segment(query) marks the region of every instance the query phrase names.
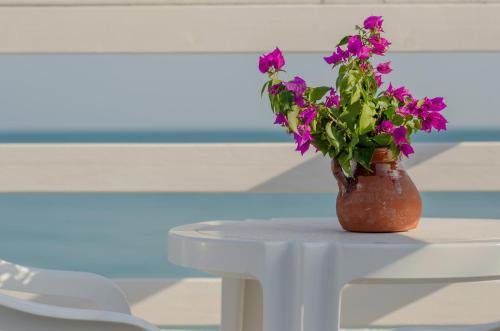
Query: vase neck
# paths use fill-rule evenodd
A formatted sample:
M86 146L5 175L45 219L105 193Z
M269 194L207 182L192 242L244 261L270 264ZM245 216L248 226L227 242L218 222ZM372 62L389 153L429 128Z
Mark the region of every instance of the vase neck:
M374 163L388 163L395 162L397 159L393 154L391 150L387 148L376 148L374 151L371 162Z

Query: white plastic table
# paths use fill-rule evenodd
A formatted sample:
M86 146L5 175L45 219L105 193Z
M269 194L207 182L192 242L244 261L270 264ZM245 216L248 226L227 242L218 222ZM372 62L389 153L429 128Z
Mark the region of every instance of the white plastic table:
M177 227L169 232L168 252L170 261L176 264L209 272L223 277L222 331L260 330L269 331L316 331L339 330L341 291L349 282L408 282L443 281L450 282L500 279L500 221L480 219L422 219L418 229L406 233L378 234L348 233L342 230L336 219L273 219L271 220L219 221L201 223ZM244 297L246 280L259 281L262 291L262 321L257 322L248 316L255 315L247 303L253 299Z

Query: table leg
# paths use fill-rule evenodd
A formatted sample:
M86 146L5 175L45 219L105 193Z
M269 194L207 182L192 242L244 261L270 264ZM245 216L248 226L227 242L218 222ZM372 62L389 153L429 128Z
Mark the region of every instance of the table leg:
M239 279L223 278L222 283L222 304L221 331L262 331L262 290L260 284L257 280L245 280Z
M243 316L244 302L245 280L241 279L223 277L222 282L222 292L221 323L221 331L243 331Z
M299 252L293 250L289 261L282 259L285 263L273 263L268 265L267 272L261 281L263 294L263 331L340 331L340 313L341 295L345 284L341 282L337 256L331 253L331 247L324 245L310 244L301 246Z
M301 292L301 300L303 309L302 324L301 331L322 331L327 330L336 331L340 330L340 321L341 299L342 292L344 285L340 280L339 271L336 256L331 254L331 250L328 246L320 245L308 245L303 248L302 253L301 276L297 287Z

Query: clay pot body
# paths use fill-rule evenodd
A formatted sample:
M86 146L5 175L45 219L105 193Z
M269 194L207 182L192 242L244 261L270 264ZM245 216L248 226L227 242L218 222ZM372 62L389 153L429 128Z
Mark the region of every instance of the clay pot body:
M341 225L345 230L355 232L398 232L407 231L416 227L421 216L422 204L418 190L400 163L398 159L394 158L388 149L380 148L375 150L372 160L371 172L359 165L355 169L353 178L346 177L336 160L332 160L332 171L338 183L339 189L336 204L337 215Z

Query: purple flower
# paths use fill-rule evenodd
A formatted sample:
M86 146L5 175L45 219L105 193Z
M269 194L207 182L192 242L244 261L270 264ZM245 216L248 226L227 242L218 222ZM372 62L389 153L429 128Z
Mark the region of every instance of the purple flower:
M382 77L381 75L377 74L375 74L374 77L378 87L379 87L383 84Z
M296 141L297 145L296 150L301 152L302 155L309 149L311 141L312 141L312 137L310 133L310 127L305 125L299 125L298 128L298 132L294 133L294 138Z
M299 117L302 121L304 124L308 126L314 119L316 115L316 110L314 107L310 106L302 111L299 115Z
M408 102L402 107L398 108L398 113L405 115L418 115L420 110L417 106L419 100L413 99L412 100Z
M327 57L324 57L325 62L326 62L331 65L335 65L340 62L343 61L345 61L349 56L349 52L347 51L342 50L340 47L337 47L336 51L333 52L331 56Z
M279 112L276 116L274 124L278 124L279 125L288 127L288 120L286 116L280 113Z
M370 48L366 46L362 46L357 55L360 60L364 60L368 59L371 55L371 50Z
M358 55L358 54L363 46L363 44L361 38L357 35L353 35L348 38L348 44L347 48L349 52L353 55Z
M304 107L305 105L303 96L307 88L306 82L300 77L299 76L295 76L293 80L285 83L284 84L288 91L290 91L294 93L294 100L297 105L301 107Z
M333 107L334 105L337 109L338 108L340 99L339 100L339 96L336 93L335 89L331 87L329 95L326 97L325 106L329 108Z
M378 36L373 36L369 38L368 37L368 41L372 44L372 52L375 54L380 55L384 55L391 43L388 40L377 35Z
M400 126L400 127L395 128L392 133L394 138L394 141L396 145L400 145L407 142L406 135L406 129L404 126Z
M432 104L432 110L435 111L440 111L447 107L447 106L444 102L444 98L442 97L436 97L430 100Z
M368 62L364 62L360 64L360 67L361 71L365 72L366 71L370 68L370 66Z
M398 146L401 152L407 157L411 154L415 153L414 152L414 150L410 144L406 143L405 143Z
M439 112L433 111L428 111L430 112L425 112L421 114L422 122L422 130L428 132L430 132L432 128L434 128L439 131L448 129L446 127L447 121Z
M428 99L427 97L423 99L422 109L423 109L427 111L439 111L443 110L447 106L444 102L444 99L441 97L437 97L432 99Z
M396 89L394 89L391 83L390 83L385 93L385 95L394 97L400 101L405 103L406 97L412 97L410 92L406 87L402 86Z
M259 58L259 69L262 73L266 73L269 72L270 68L274 68L276 70L280 70L285 64L285 60L280 49L277 47L273 51L267 54L261 55Z
M391 133L394 131L395 127L393 123L388 120L385 120L379 125L378 130L380 132Z
M367 29L375 31L381 31L383 32L382 26L383 20L382 16L368 16L364 21L364 28Z
M389 74L392 70L391 66L391 62L389 60L388 62L380 63L377 67L377 71L381 74Z
M282 83L279 83L272 85L270 89L270 93L274 95L278 94L281 91L279 91L283 85Z
M305 81L300 77L299 76L295 76L293 80L284 83L284 84L288 91L294 92L294 94L299 95L303 95L306 90L307 86Z

